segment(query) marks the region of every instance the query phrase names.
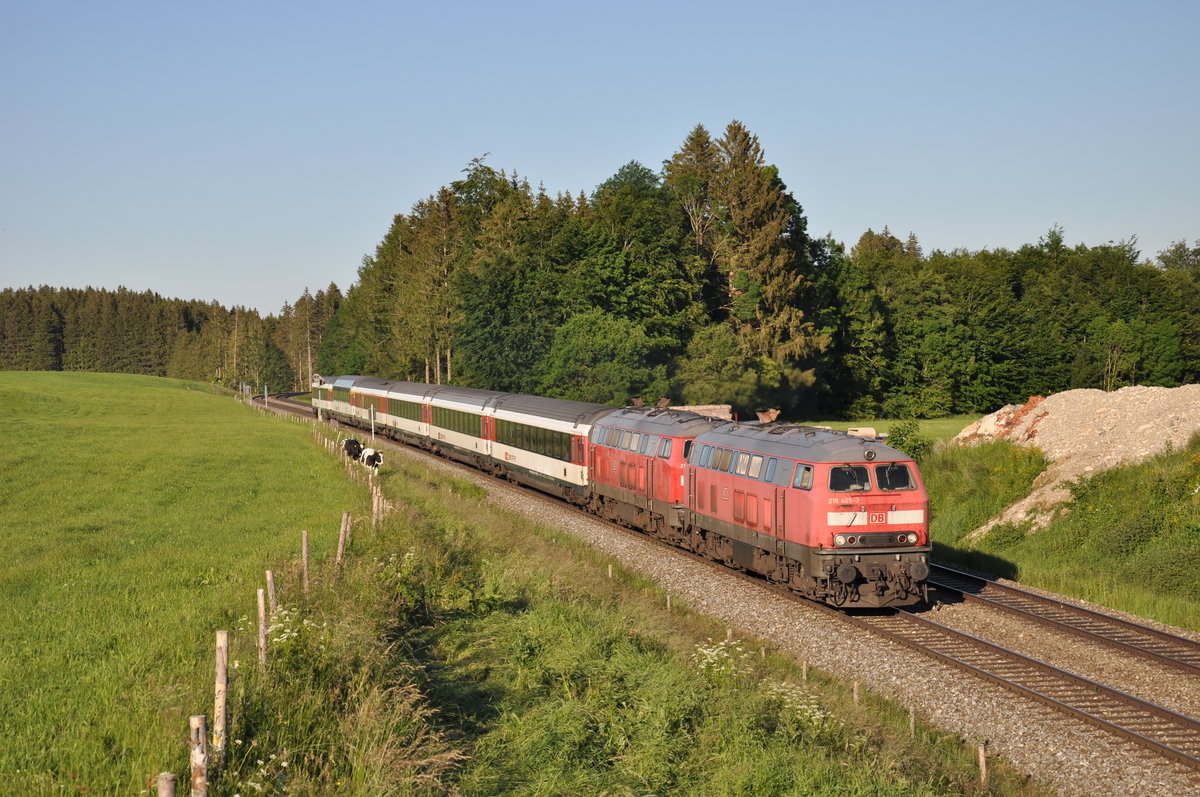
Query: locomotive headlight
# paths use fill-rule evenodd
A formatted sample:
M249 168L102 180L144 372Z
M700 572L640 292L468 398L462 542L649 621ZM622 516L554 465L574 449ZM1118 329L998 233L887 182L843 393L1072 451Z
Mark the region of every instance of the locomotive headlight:
M907 539L910 544L916 544L918 540L918 534L910 532L907 536Z
M844 546L846 543L846 539L845 535L839 534L834 536L834 541L835 545L840 546Z

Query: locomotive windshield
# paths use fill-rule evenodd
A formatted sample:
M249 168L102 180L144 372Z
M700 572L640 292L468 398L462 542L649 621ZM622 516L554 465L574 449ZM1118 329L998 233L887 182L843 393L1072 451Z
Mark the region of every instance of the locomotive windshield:
M876 480L879 488L886 491L913 490L916 486L911 476L908 466L904 464L893 463L875 466Z
M833 492L865 491L870 489L870 483L867 466L858 466L842 465L833 467L830 472L829 489Z

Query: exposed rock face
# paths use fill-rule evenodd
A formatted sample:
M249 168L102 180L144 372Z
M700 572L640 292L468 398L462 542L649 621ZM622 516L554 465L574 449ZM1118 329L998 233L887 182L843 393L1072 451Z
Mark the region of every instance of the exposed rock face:
M962 445L979 440L1005 439L1019 445L1039 447L1051 465L1034 481L1032 493L968 536L974 538L1003 523L1031 522L1034 528L1044 528L1053 517L1055 508L1071 497L1065 486L1070 481L1123 464L1138 462L1163 451L1168 445L1181 449L1200 428L1200 383L1174 388L1131 386L1110 393L1093 389L1072 390L1046 397L1034 396L1025 405L1009 405L967 427L954 439Z

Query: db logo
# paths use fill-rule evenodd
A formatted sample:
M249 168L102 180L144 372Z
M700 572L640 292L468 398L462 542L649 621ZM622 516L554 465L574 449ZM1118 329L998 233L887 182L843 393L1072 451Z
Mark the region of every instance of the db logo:
M886 524L887 520L887 512L868 512L868 524Z

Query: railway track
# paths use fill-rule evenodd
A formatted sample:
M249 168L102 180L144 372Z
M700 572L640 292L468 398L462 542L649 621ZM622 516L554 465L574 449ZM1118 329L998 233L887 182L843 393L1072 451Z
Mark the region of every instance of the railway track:
M1130 695L1022 655L1010 650L949 628L907 611L870 615L842 615L847 621L1008 689L1069 714L1190 767L1200 770L1200 722Z
M1010 585L1003 584L941 565L931 564L930 584L952 592L968 602L977 602L1019 616L1022 620L1058 630L1195 675L1200 675L1200 643L1146 626L1059 601Z
M803 604L834 616L839 619L1082 720L1095 727L1128 740L1195 771L1200 771L1200 721L972 636L956 631L908 611L885 611L855 615L807 601ZM1033 622L1067 630L1096 644L1115 645L1194 673L1198 671L1189 651L1200 647L1189 640L1177 637L935 565L938 586L959 592L967 600L986 600ZM528 496L567 511L580 514L650 541L655 538L596 517L529 489ZM762 579L732 570L701 558L712 567L763 585ZM475 474L475 469L435 457L437 461ZM389 445L422 455L414 448L387 441ZM777 587L795 601L805 600ZM303 408L293 404L286 409L295 413ZM1002 594L1008 595L1002 602L995 600Z

